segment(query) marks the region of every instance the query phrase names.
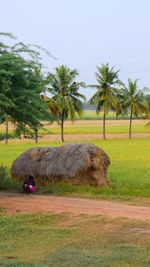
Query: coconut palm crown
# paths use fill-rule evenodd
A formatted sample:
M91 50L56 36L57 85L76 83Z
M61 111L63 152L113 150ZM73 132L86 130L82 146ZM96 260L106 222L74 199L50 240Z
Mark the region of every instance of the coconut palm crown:
M137 84L138 80L133 81L130 79L128 79L128 86L123 88L122 91L122 101L121 99L122 105L122 109L124 113L126 113L130 112L130 117L129 134L129 138L133 137L131 132L132 130L132 122L133 116L137 117L140 115L147 114L148 110L148 106L146 104L143 100L143 95L144 89L140 89L139 91Z
M120 106L117 97L118 92L119 94L119 89L115 87L122 84L120 80L118 78L118 74L119 70L117 71L114 70L114 67L110 68L108 63L105 64L102 64L101 67L97 66L97 70L96 74L97 84L95 85L90 85L91 88L96 88L97 90L90 100L91 105L92 104L97 104L96 114L97 113L98 115L102 109L103 111L103 139L107 138L106 137L105 130L105 124L106 116L108 113L110 109L117 110L118 110Z
M52 97L51 97L55 102L58 107L60 120L61 120L61 140L64 141L64 132L63 134L64 126L64 120L69 116L72 121L74 121L77 113L81 118L82 114L83 108L82 100L85 100L85 96L78 92L80 87L85 87L84 83L82 82L76 82L76 77L79 75L77 70L75 69L71 70L71 69L64 65L62 65L56 68L55 69L55 73L53 74L49 74L48 81L49 79L49 84L48 91L51 93Z

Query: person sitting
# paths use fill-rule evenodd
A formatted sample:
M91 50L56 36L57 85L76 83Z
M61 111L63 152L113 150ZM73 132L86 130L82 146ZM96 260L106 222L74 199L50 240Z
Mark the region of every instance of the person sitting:
M34 177L31 175L29 175L25 180L23 184L23 189L25 193L29 194L30 193L34 193L36 191L36 187Z

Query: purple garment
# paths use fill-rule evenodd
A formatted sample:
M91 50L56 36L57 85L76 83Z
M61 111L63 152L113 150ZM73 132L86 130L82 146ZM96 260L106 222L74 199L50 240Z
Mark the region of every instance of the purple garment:
M36 191L36 186L34 185L28 185L29 191L32 193Z
M36 186L30 185L26 185L25 183L24 187L23 187L25 192L28 193L34 193L36 190Z

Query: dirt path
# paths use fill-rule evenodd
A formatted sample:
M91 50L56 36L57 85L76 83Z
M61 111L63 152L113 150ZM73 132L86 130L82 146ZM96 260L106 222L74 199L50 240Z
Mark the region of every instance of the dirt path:
M103 140L103 135L101 134L65 134L64 137L65 137L65 141L80 141L84 140L88 141L95 140ZM60 135L56 134L58 135L54 134L56 135L45 135L40 138L40 140L42 140L54 142L60 141ZM128 139L128 134L106 134L106 139ZM150 134L148 133L144 133L142 134L133 134L132 137L135 138L150 138Z
M83 142L83 140L89 142L87 141L91 142L91 140L103 140L103 135L101 134L64 134L65 142ZM39 140L41 141L52 142L61 142L60 134L56 134L52 135L46 135L42 136ZM110 140L115 139L128 139L128 134L106 134L106 139ZM33 139L10 139L9 142L11 144L19 144L24 143L22 144L28 143L32 143L34 142ZM142 134L134 134L133 133L132 138L150 138L150 134L148 133L144 133ZM5 142L3 141L2 141L3 143Z
M0 192L0 208L5 208L8 214L21 213L49 212L60 213L64 213L62 212L77 214L101 215L108 216L113 218L120 217L126 217L126 218L150 221L150 207L136 206L124 204L117 202L113 202L101 200L82 199L76 198L61 197L34 195L26 195L20 194L6 193Z

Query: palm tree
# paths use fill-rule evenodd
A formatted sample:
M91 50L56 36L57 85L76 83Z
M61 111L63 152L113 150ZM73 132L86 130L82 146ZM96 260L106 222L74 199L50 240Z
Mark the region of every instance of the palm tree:
M106 133L105 126L106 116L108 113L110 109L117 110L120 106L119 107L119 102L117 98L117 95L119 91L119 89L115 88L116 85L120 85L121 83L122 82L118 79L118 75L119 69L118 71L114 71L114 67L113 66L110 70L109 65L108 63L106 64L102 64L101 68L97 66L96 78L98 83L97 85L90 85L90 87L98 89L97 90L95 94L94 94L90 100L90 103L93 104L97 104L96 114L97 113L98 115L102 109L103 111L103 139L106 139Z
M132 135L132 122L133 116L138 117L138 115L140 115L144 113L146 114L148 112L148 108L146 104L143 100L143 90L138 90L137 85L137 81L139 80L131 81L131 79L128 79L128 87L123 88L122 93L122 109L124 113L130 112L130 116L129 131L129 139L131 139Z
M75 80L78 75L78 73L76 69L71 70L66 66L62 65L56 68L55 69L55 74L50 74L48 78L49 82L49 86L48 90L51 94L52 95L51 99L55 101L57 109L59 112L59 116L61 123L60 122L61 130L61 139L63 143L64 141L64 120L69 116L72 121L74 121L76 117L76 112L81 118L83 108L82 99L85 100L85 96L79 93L78 91L80 87L84 87L85 86L83 82L76 82Z
M145 98L148 108L148 113L147 111L146 118L149 119L150 119L150 94L148 95L146 95ZM150 121L149 121L146 126L149 126L150 128Z

